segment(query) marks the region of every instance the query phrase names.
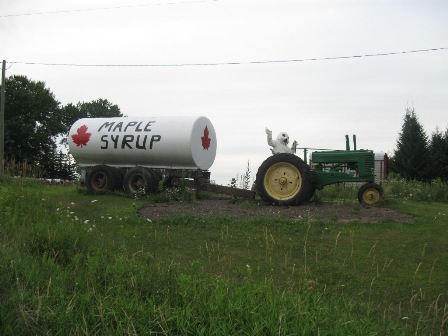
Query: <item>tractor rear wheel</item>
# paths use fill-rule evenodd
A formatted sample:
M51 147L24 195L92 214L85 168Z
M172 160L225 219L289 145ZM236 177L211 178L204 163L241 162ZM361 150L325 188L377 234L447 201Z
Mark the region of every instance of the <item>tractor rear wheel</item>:
M300 158L293 154L281 153L269 157L262 163L257 172L255 185L258 193L263 201L277 205L288 206L301 204L309 200L312 196L313 184L312 178L309 166Z
M362 186L361 187L358 192L358 200L362 205L373 206L378 204L382 198L383 194L383 190L381 186L377 184L373 183L367 183Z

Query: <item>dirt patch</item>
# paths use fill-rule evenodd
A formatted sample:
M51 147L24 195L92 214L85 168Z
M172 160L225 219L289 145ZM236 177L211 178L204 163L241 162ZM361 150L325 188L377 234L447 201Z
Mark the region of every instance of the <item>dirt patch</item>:
M251 202L233 203L227 199L225 200L201 200L192 204L178 203L162 203L152 204L141 208L138 212L139 216L153 220L164 218L175 215L192 215L202 217L207 217L217 215L223 215L233 218L238 219L254 217L279 217L289 219L299 219L308 216L315 220L328 220L342 222L358 221L367 222L391 221L408 223L414 221L413 217L383 206L375 207L366 207L356 204L318 203L310 203L299 206L286 207L269 205L263 202Z

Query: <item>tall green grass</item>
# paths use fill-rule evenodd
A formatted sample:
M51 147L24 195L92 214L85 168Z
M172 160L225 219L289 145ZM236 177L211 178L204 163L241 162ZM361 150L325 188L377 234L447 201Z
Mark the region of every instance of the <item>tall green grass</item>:
M413 180L407 181L394 174L390 174L387 181L385 182L385 186L388 198L393 198L405 201L423 201L448 202L448 183L444 182L440 179L437 179L430 182L420 182Z
M448 267L445 235L448 229L446 203L419 203L412 201L395 202L396 207L415 216L415 223L398 223L385 220L380 223L341 223L333 221L325 222L314 219L311 215L287 221L280 213L272 218L254 217L238 220L219 215L207 218L190 215L179 215L161 220L138 218L135 210L153 200L149 198L134 199L118 195L91 195L74 187L47 186L37 182L22 182L16 179L1 178L0 183L0 335L311 335L445 335L448 331L447 279Z
M407 181L396 174L390 174L387 180L382 183L382 187L384 190L384 202L388 203L397 201L401 202L414 201L443 202L448 202L448 184L439 179L429 182L421 182L413 180ZM320 200L343 203L357 203L357 193L361 184L342 184L344 183L327 186L322 190L316 191L315 200Z

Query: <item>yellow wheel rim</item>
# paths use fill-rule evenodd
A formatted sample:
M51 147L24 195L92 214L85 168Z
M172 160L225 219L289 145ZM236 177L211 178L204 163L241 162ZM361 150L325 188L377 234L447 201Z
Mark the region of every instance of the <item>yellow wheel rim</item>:
M285 162L281 162L271 166L267 171L264 177L264 186L266 191L271 198L278 200L288 200L292 198L297 195L301 188L302 184L302 179L300 171L293 165Z
M373 188L367 188L363 193L362 197L363 203L369 205L373 205L377 204L380 200L381 196L380 192L378 189L371 187Z

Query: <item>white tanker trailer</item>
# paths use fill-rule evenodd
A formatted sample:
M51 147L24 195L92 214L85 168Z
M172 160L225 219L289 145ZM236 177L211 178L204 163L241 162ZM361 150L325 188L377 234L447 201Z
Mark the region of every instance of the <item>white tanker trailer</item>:
M96 192L102 192L120 189L134 193L144 190L148 192L156 191L161 180L170 181L174 179L185 178L209 182L210 174L208 170L212 165L215 159L217 147L217 140L215 130L211 122L207 117L154 117L90 118L81 119L75 122L70 129L68 139L70 151L80 168L81 180L89 190Z
M189 117L151 117L89 118L80 119L73 124L69 132L68 140L70 151L80 169L81 181L91 192L107 192L117 189L132 193L144 192L153 193L157 191L160 181L169 186L178 184L181 179L198 189L251 198L255 198L255 192L211 184L209 170L215 159L217 147L217 140L215 130L210 120L202 116L191 116Z

